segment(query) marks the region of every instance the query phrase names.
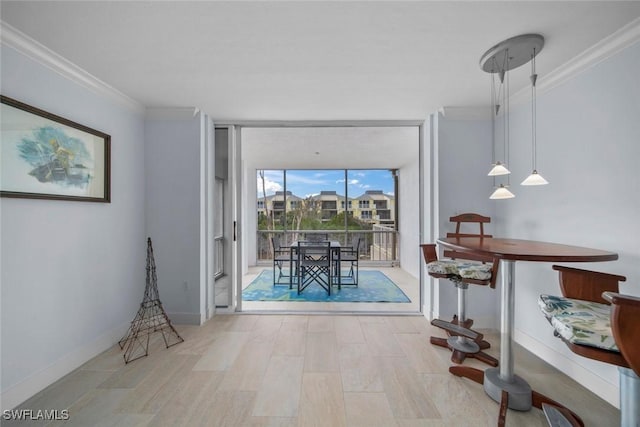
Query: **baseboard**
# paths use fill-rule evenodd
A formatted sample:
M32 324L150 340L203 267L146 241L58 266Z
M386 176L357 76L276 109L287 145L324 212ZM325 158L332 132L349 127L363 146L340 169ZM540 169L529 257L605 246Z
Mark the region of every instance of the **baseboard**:
M86 344L71 351L47 367L35 373L16 384L3 391L0 395L0 401L2 405L2 410L10 409L14 408L64 376L81 366L89 360L108 349L120 340L131 324L127 322L105 333L96 339Z
M557 351L520 330L516 329L514 332L514 337L515 341L583 386L601 398L617 408L620 408L619 392L619 388L617 384L613 384L567 357L557 352Z
M492 330L499 331L499 320L492 316L486 316L482 317L478 316L471 316L473 320L473 329Z
M193 313L177 312L168 312L166 313L172 324L197 325L203 324L206 320L204 314Z
M437 318L437 313L429 309L430 308L426 306L428 305L423 305L422 310L422 312L425 318L430 321L436 318Z

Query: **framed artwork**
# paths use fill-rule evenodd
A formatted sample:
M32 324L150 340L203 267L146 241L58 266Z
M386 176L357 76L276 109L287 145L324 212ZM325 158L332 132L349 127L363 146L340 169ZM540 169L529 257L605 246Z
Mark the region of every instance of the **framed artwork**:
M0 196L5 197L66 200L110 203L110 136L106 134L7 97L0 95Z

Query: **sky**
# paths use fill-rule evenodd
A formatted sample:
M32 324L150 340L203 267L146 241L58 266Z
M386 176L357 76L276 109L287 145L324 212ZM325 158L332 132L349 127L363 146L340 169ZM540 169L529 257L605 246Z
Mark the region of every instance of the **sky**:
M345 179L347 183L348 197L353 198L360 196L368 190L381 190L386 194L394 194L393 178L390 171L385 169L377 169L375 170L348 170L345 178L345 170L286 170L286 190L295 195L303 198L320 193L320 191L335 191L339 195L345 195ZM267 196L284 190L284 170L265 170L265 190ZM262 181L258 172L257 174L257 183L258 197L262 197Z

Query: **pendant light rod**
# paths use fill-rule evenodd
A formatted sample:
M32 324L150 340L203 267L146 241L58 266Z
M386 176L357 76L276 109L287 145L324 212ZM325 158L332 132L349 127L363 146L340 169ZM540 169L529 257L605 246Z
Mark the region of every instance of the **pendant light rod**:
M537 115L536 87L537 77L535 63L536 50L534 46L533 52L531 56L531 74L530 78L531 82L531 89L532 93L531 97L532 103L531 109L532 117L532 170L537 170L536 164L537 160L537 129L536 131Z
M504 114L505 131L504 148L504 159L506 166L510 165L509 153L510 137L510 124L509 120L510 112L510 78L509 73L505 73L505 87L504 94L505 98L504 103L505 107ZM509 48L507 48L505 53L505 57L506 65L505 70L509 69L510 57L509 52ZM510 183L510 172L507 176L507 187Z
M496 156L495 149L496 151L495 136L495 118L497 114L497 107L495 83L495 75L490 73L491 87L491 107L490 105L491 113L492 149L492 168L495 168L496 164ZM496 185L496 179L494 174L492 177L494 188ZM491 177L491 170L489 174Z
M490 74L491 84L491 123L492 129L491 127L492 133L492 164L494 165L496 164L495 141L495 118L497 114L496 102L495 83L495 78L493 74Z
M538 173L537 168L537 90L536 85L538 76L536 72L536 58L537 52L534 46L531 55L531 73L530 77L531 85L531 140L532 172L526 179L521 182L521 185L526 186L535 186L548 184L548 181Z
M496 137L495 130L496 122L495 120L501 109L501 106L504 105L505 87L505 71L507 58L505 55L502 59L503 63L501 65L497 63L497 58L493 58L491 69L492 69L491 78L492 91L491 95L492 123L492 168L487 175L494 177L493 184L496 185L495 176L511 174L506 166L505 139L503 143L502 161L497 160L496 147ZM496 73L500 81L499 90L495 90L495 81ZM504 115L505 110L502 109Z

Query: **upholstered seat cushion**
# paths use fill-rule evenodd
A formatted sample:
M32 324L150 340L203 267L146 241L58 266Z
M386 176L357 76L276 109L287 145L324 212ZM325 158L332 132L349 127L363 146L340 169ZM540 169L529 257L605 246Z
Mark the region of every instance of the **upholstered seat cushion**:
M492 264L467 263L460 263L458 266L458 271L460 276L464 279L487 280L491 279L492 273Z
M461 260L439 260L427 263L427 269L429 273L441 274L453 276L458 276L464 279L490 280L492 272L492 265L488 264L475 263Z
M589 301L567 298L560 296L542 294L539 296L538 305L545 317L550 318L556 314L564 314L585 311L594 311L603 316L609 316L610 309L608 305Z
M428 273L440 274L449 275L459 275L458 270L458 262L454 260L438 260L427 263L427 269Z
M549 295L541 295L538 301L540 309L549 320L556 331L562 338L571 343L579 345L585 345L613 351L619 351L617 347L612 333L610 319L610 307L606 304Z

